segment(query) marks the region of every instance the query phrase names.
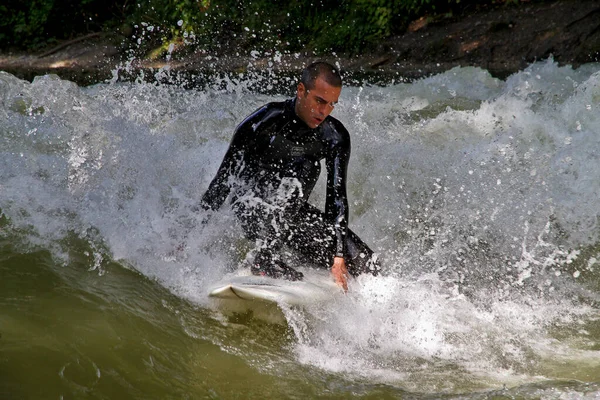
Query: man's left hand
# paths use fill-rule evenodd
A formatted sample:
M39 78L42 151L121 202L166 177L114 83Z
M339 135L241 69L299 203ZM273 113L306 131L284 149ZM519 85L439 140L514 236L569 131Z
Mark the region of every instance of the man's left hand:
M347 283L349 276L345 263L344 257L335 257L331 271L334 281L343 288L344 292L347 292L348 288Z

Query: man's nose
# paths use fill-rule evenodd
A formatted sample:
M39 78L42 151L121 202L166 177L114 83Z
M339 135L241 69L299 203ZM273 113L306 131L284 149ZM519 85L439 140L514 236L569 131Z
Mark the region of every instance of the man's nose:
M319 104L317 108L319 112L319 113L324 115L330 113L333 108L334 107L331 107L329 103L324 103L326 104Z

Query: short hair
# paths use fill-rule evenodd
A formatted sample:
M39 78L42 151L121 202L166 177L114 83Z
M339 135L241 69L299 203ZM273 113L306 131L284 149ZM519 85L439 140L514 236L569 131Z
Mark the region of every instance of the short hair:
M329 63L322 61L316 61L307 66L303 71L300 82L309 90L314 88L315 82L319 77L321 78L330 85L336 87L342 87L342 78L339 69Z

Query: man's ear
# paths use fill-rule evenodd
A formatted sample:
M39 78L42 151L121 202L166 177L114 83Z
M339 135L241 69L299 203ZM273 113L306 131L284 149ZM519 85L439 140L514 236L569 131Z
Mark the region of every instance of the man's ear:
M307 91L305 85L301 82L300 82L297 87L297 96L299 97L303 97L305 96Z

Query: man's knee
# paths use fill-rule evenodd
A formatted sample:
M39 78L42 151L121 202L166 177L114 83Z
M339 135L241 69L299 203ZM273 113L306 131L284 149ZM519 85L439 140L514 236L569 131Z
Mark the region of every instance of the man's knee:
M346 262L348 271L351 275L355 277L364 273L368 273L377 276L381 269L381 265L377 255L371 252L369 254L360 252L355 258L346 257Z

